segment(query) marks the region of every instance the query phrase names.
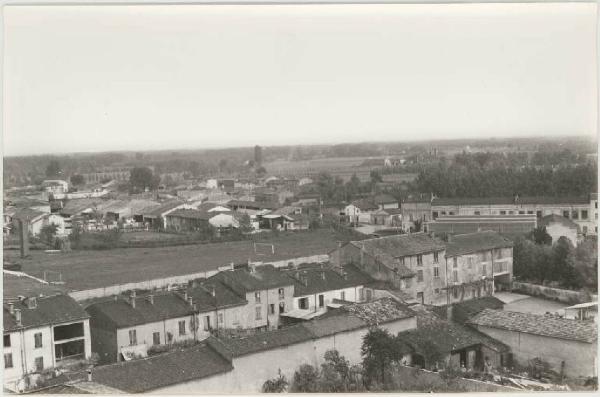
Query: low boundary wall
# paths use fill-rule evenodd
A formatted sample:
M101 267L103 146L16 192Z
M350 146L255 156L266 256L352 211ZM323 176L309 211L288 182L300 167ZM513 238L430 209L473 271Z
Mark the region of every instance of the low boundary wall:
M554 288L536 284L513 281L512 286L512 292L515 292L524 294L558 301L570 304L575 304L588 302L592 299L591 295L586 292Z

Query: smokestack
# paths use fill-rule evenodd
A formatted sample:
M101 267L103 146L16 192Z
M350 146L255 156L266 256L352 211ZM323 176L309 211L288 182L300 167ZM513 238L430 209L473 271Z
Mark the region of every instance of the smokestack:
M17 326L22 326L22 322L21 311L20 309L14 309L15 319Z
M29 240L28 236L29 222L26 220L19 219L18 222L19 229L20 247L20 252L21 258L26 258L29 254Z

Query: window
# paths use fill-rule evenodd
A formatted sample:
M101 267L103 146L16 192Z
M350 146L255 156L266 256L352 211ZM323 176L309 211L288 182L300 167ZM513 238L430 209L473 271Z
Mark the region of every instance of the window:
M270 315L274 315L275 313L275 306L274 304L270 304L269 307L269 313Z
M42 371L44 368L43 357L38 357L36 358L35 359L35 365L36 371Z
M261 298L260 291L256 292L255 293L255 302L257 303L261 303Z
M467 257L468 268L471 269L472 269L473 259L472 257Z
M138 345L137 344L137 338L136 331L134 328L133 330L129 330L129 342L130 346Z
M439 216L438 211L433 211L432 214L433 219L435 219Z
M417 281L419 282L423 282L423 270L418 270L417 273Z
M449 211L448 215L455 215L454 211Z
M587 234L588 230L588 227L587 226L583 226L583 234Z
M453 267L456 268L457 268L457 257L454 257L453 260Z
M525 214L525 211L518 211L518 214L521 215Z
M205 316L204 319L204 331L209 331L211 329L210 320L210 316Z
M495 255L495 258L498 259L502 259L502 253L501 249L498 249L494 251Z
M4 356L4 367L5 369L9 368L13 368L13 366L12 353L5 353Z
M259 306L255 308L255 319L257 320L261 320L262 318L262 311L260 306Z
M34 344L35 348L41 348L42 346L42 333L35 333L34 336Z
M534 213L534 211L530 210L526 212L528 213L526 214L533 215Z
M424 293L422 292L418 292L417 295L417 300L421 302L422 305L424 302Z
M505 210L501 210L500 213L500 215L506 215L506 211Z
M595 205L596 210L598 207L598 203L596 200Z
M400 259L399 257L399 262L401 265L405 265L405 259L406 258L402 257Z
M439 294L440 293L440 289L438 288L437 287L434 291L435 294Z
M446 211L442 211L441 214L442 215L446 215Z
M11 343L10 334L6 334L5 336L4 334L4 347L10 347L11 345Z
M573 210L572 213L572 219L579 219L579 215L577 210Z
M278 293L279 299L284 299L285 296L285 292L284 288L279 288Z
M582 210L581 213L581 219L588 219L588 211L586 210Z
M219 324L223 324L224 320L224 316L223 313L219 313L218 316L218 322Z
M319 304L319 306L320 308L324 307L324 295L322 294L318 296Z
M438 252L434 252L433 256L434 258L434 263L439 263L439 254Z
M482 266L482 274L485 275L487 274L487 269L486 269L487 267L484 263Z
M417 265L421 266L423 263L422 259L422 255L418 254L420 255L417 255Z
M481 212L479 211L474 211L474 215L481 215Z
M185 335L186 333L186 325L185 320L183 320L178 322L179 335Z
M456 300L458 297L458 290L457 288L453 288L453 296Z
M458 281L458 272L457 270L453 270L453 280L456 284Z
M308 309L308 298L303 298L299 299L299 308L302 309Z
M570 211L566 210L564 211L563 212L563 217L568 218L569 218L569 212Z
M540 210L536 211L536 216L537 218L541 218L542 216L542 212L543 211Z
M284 302L280 302L279 305L279 312L280 314L285 312L285 304Z
M341 291L340 294L340 299L344 301L345 301L345 291Z
M439 267L435 267L434 266L433 271L434 278L439 278Z
M598 213L595 213L595 219L598 220Z
M160 343L160 332L154 332L153 335L153 345L159 345Z

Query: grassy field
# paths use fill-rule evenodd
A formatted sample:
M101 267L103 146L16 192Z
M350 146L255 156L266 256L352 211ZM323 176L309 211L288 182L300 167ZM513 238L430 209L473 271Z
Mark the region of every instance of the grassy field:
M232 263L244 263L249 259L257 261L273 261L327 253L337 246L337 241L344 238L332 231L323 229L315 231L283 234L262 241L275 243L275 254L266 253L271 248L261 247L258 254L254 254L254 247L252 241L244 241L155 248L123 248L99 251L76 251L58 254L47 254L42 251L31 251L31 259L18 259L18 251L5 249L4 254L8 259L21 264L24 272L39 277L46 271L60 272L68 290L81 290L131 282L136 282L164 277L175 276L211 270Z

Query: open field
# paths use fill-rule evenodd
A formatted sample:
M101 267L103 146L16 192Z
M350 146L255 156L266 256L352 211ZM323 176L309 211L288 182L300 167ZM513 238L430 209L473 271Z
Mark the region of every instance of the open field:
M18 251L4 250L6 258L22 265L22 271L40 278L44 271L60 272L68 290L82 290L132 282L137 282L160 278L213 270L232 263L241 264L250 260L267 262L328 253L337 246L338 235L329 230L291 233L272 237L273 239L260 239L264 242L273 242L275 246L275 255L270 253L270 247L260 246L258 254L254 254L254 247L252 241L243 241L156 248L123 248L99 251L78 251L50 255L40 251L31 251L31 259L18 259Z

